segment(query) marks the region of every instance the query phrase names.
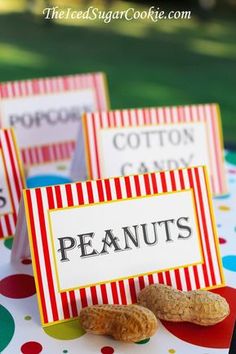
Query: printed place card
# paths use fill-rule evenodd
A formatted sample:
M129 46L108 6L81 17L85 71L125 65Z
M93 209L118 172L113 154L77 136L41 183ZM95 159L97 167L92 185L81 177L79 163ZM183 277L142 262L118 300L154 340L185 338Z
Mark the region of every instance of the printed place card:
M77 317L81 308L88 305L102 303L121 304L136 303L137 294L143 287L154 282L163 283L185 290L204 288L209 289L222 286L224 282L216 228L211 201L206 167L191 167L191 168L98 180L24 190L24 201L21 205L20 214L12 254L13 260L27 255L27 235L21 231L26 229L27 223L42 324L47 325Z
M14 235L15 231L16 224L18 211L21 195L22 190L25 186L24 175L19 153L18 148L16 142L14 133L12 129L0 129L0 238Z
M223 158L223 144L219 108L216 104L158 108L135 109L96 113L88 113L84 115L83 120L85 147L87 158L87 174L90 179L100 178L181 168L197 165L207 165L210 172L212 190L214 195L219 195L227 192ZM72 167L73 172L72 176L75 181L80 177L78 169L76 175L76 166L80 165L81 157L77 152Z
M0 84L0 104L1 114L0 125L3 127L14 127L16 132L24 164L29 166L64 160L71 158L74 148L81 116L85 112L89 112L108 109L108 97L105 76L101 73L95 73L38 79L10 82Z

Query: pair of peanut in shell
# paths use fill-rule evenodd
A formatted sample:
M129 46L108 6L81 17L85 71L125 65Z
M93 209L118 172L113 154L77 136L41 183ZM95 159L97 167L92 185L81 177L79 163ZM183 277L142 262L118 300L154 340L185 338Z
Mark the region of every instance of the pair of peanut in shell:
M229 306L226 300L219 295L206 291L199 290L186 292L177 290L165 285L155 284L145 288L139 293L138 300L138 305L98 305L87 307L81 310L80 317L80 321L83 328L88 332L95 334L111 335L114 339L126 342L137 342L152 336L156 333L158 326L157 319L160 319L177 322L181 322L185 321L205 326L214 325L224 320L230 314Z

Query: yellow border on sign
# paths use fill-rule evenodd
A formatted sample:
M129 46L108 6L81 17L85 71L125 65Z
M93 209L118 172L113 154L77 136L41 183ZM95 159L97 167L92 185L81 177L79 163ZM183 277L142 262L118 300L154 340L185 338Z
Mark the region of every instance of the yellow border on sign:
M219 132L220 147L221 155L221 165L222 177L224 184L225 192L219 195L220 196L224 195L228 193L228 185L226 177L225 169L224 156L224 146L223 131L221 115L220 107L219 104L214 104L216 105L217 115L217 122L216 120L218 130ZM216 196L218 195L213 195Z
M217 118L216 123L219 133L220 145L221 149L222 161L221 169L224 182L225 192L221 194L214 194L214 196L221 196L227 194L228 190L227 186L226 177L224 169L224 158L223 151L224 147L223 142L223 137L222 122L220 113L220 109L218 104L212 104L216 106L217 112ZM92 175L92 171L90 167L91 165L91 157L89 153L90 144L89 143L88 131L86 121L86 117L87 113L85 112L82 118L82 123L84 135L85 144L85 154L86 166L88 177L88 179L95 179ZM141 127L139 128L150 126L163 126L187 124L192 124L201 123L206 124L206 127L209 128L207 122L203 121L192 122L187 122L163 123L151 124L142 124L140 125L136 124L132 125L128 125L124 127L118 126L113 126L105 128L101 128L98 130L120 129L130 128ZM100 146L98 146L98 153L101 164L100 168L103 169L101 155ZM209 133L208 129L206 134L207 142L209 148ZM208 151L209 163L212 159L212 155L210 152L210 148ZM98 144L99 145L99 136L97 136ZM148 107L149 110L154 107ZM145 109L145 107L139 109ZM103 176L99 178L104 178ZM146 172L150 173L151 171ZM114 112L116 111L111 111ZM218 139L218 134L217 137Z
M25 176L22 161L20 155L19 147L16 140L15 132L13 128L3 128L0 130L5 131L10 131L14 147L15 150L17 163L19 168L20 176L22 180L22 183L24 189L26 185L25 179ZM3 153L3 149L0 149L0 152L2 152L2 157L4 169L5 179L7 183L8 193L10 198L11 204L11 212L2 214L0 214L0 217L3 216L10 214L13 214L13 202L10 184L7 177L6 169L6 165L5 158Z
M13 202L10 190L9 182L7 176L5 160L3 153L3 151L1 147L0 150L0 159L2 160L3 166L3 175L7 189L7 200L9 197L10 205L10 211L4 213L0 213L0 218L5 216L13 214Z
M17 158L17 161L19 166L21 178L22 178L23 188L26 187L25 173L24 172L23 164L20 153L19 146L17 142L17 138L16 137L14 128L7 128L11 130L11 132L15 149ZM3 130L8 130L6 129L5 129Z
M56 208L48 210L48 219L51 244L53 256L54 266L57 283L58 291L59 293L86 288L103 284L107 284L112 282L134 278L139 276L143 276L162 272L177 269L184 268L204 263L204 259L202 246L200 233L199 222L197 216L196 208L193 190L191 187L190 189L180 190L181 191L164 192L156 194L127 198L116 200L97 202L90 204L86 204L61 208ZM153 198L164 195L177 194L184 192L190 192L194 215L194 223L197 230L197 239L201 257L201 261L196 263L186 264L180 266L161 269L137 274L133 274L128 276L106 280L99 282L85 285L77 286L71 288L61 289L60 284L60 280L57 263L57 260L53 235L53 231L51 217L50 213L65 210L78 209L96 206L106 204L110 204L124 202L132 200L148 199Z
M106 109L103 110L109 111L111 107L111 104L109 92L108 78L106 74L107 73L101 72L102 78L103 78L103 82L105 90L105 95Z
M45 323L43 319L43 316L41 300L39 292L38 276L34 254L33 245L32 231L31 226L29 215L29 207L27 201L26 194L26 190L23 190L23 195L25 210L26 221L27 225L29 242L32 259L33 273L35 277L36 291L37 295L37 299L39 306L39 310L41 322L43 327L48 327L52 325L61 323L70 322L75 320L80 317L74 317L72 318L49 322ZM209 203L210 213L212 218L214 238L217 249L218 254L218 258L220 261L219 242L217 235L215 220L213 208L211 199L211 195L209 185L209 180L207 172L207 167L199 165L200 166L193 166L199 168L201 167L206 175L206 190ZM209 290L224 287L225 285L225 281L222 264L223 263L219 262L219 266L221 274L222 274L221 283L201 289L205 290ZM177 170L187 170L187 168L178 168ZM114 179L112 176L109 180ZM146 174L141 174L138 176L145 175ZM37 188L32 188L33 191ZM167 171L162 171L165 172Z
M92 174L91 161L91 157L89 153L90 147L89 143L89 139L87 125L86 118L87 120L87 115L85 112L82 117L82 127L84 142L85 159L86 167L86 171L88 175L87 177L88 179L92 179Z
M216 218L214 213L213 204L211 196L211 192L209 174L207 168L204 168L203 170L206 183L207 195L208 203L210 212L212 228L213 232L214 240L216 242L214 242L216 250L217 259L219 267L222 282L222 286L224 286L226 285L226 281L223 269L222 259L220 253L220 248L218 234L216 225Z

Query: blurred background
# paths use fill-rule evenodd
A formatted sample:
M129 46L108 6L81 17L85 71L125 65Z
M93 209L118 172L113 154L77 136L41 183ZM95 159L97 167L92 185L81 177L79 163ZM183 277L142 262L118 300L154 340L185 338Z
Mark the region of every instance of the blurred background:
M235 96L236 78L236 1L232 0L140 1L129 2L124 1L33 0L0 0L0 81L97 71L104 71L108 77L112 108L121 108L218 102L221 107L225 144L229 148L236 148L236 100ZM44 19L41 11L48 6L58 6L62 9L68 7L85 10L90 6L95 6L101 9L123 10L132 7L141 10L147 9L152 5L164 10L192 10L191 20L162 20L156 23L149 20L127 22L123 20L115 21L105 25L102 21L70 20L65 19L49 21Z

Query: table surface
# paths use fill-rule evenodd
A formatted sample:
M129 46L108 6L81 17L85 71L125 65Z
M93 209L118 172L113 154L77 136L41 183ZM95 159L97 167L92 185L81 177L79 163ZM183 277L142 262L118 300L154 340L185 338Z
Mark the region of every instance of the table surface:
M77 320L48 327L43 329L40 324L39 315L31 264L31 260L25 260L14 266L10 264L10 255L12 244L12 238L0 241L0 268L1 288L0 323L0 352L4 354L67 354L114 354L122 354L126 353L135 354L141 353L156 354L227 354L236 313L236 154L229 151L226 155L226 168L229 185L229 193L225 196L213 198L223 264L227 287L214 290L228 299L231 309L231 315L224 321L216 326L202 327L187 323L181 323L159 322L159 331L151 338L139 343L126 344L115 341L111 338L104 336L97 336L84 333Z

